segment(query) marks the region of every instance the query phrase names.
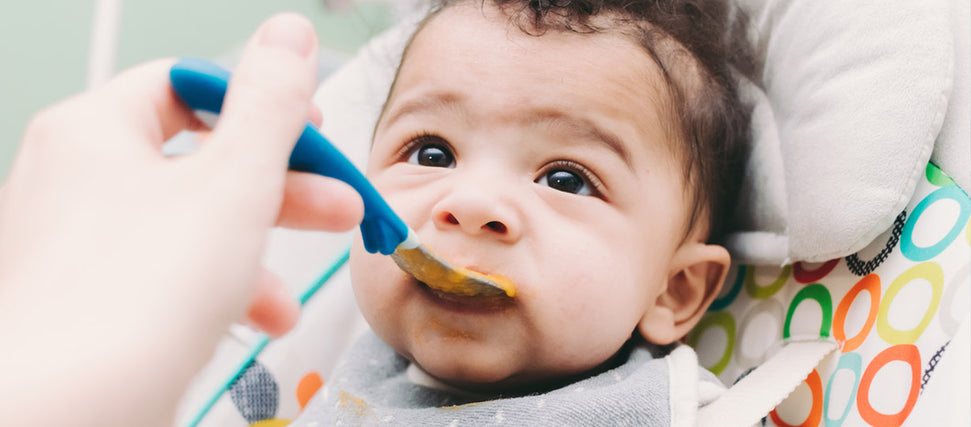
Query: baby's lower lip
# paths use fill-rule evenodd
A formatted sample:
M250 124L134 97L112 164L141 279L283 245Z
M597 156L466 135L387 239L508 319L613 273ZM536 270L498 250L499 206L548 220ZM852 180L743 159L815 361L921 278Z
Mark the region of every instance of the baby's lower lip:
M416 281L417 286L431 299L438 305L454 311L473 313L487 313L501 311L515 304L514 300L504 297L473 297L461 296L440 291L432 288L420 281Z

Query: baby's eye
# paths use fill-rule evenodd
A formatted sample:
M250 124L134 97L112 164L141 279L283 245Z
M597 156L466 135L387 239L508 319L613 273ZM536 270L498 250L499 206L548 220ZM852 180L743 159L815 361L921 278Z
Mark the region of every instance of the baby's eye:
M580 174L566 169L550 169L537 179L537 183L541 185L545 185L557 190L574 194L587 196L594 195L590 185Z
M444 145L436 144L426 144L417 146L408 158L408 162L414 164L431 167L455 168L455 159L450 149Z

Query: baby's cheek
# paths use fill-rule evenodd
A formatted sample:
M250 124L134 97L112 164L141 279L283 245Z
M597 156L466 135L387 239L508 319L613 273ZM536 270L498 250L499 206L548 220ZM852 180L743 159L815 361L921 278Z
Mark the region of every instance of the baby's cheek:
M373 331L386 342L397 350L408 337L410 324L409 313L413 312L413 299L415 290L408 287L408 282L401 280L405 275L394 263L390 257L366 252L361 245L355 245L351 253L350 261L352 286L357 304L363 316Z
M355 244L351 251L350 262L352 287L358 304L366 319L370 322L372 313L381 305L382 293L379 287L382 282L381 278L382 274L380 266L376 259L377 255L367 253L360 244Z
M617 274L621 267L599 269L597 274L578 274L574 276L573 286L566 287L551 299L560 300L560 309L550 312L555 318L549 323L555 323L560 326L550 329L556 331L562 341L562 348L569 349L570 357L586 358L584 355L594 358L607 358L627 340L639 321L643 313L643 305L638 302L642 295L632 290L634 286L633 279L628 272Z

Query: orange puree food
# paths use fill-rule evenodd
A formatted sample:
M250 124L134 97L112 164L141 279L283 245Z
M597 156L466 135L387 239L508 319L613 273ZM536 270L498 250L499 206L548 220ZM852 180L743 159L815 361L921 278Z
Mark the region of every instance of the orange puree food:
M491 293L489 287L482 284L483 281L493 284L496 289L496 293L504 292L510 298L515 297L516 289L512 281L503 276L494 274L484 274L460 267L450 267L444 262L429 262L428 255L422 253L421 248L405 249L399 247L392 256L402 269L413 275L417 279L434 289L444 292L462 296L480 296Z

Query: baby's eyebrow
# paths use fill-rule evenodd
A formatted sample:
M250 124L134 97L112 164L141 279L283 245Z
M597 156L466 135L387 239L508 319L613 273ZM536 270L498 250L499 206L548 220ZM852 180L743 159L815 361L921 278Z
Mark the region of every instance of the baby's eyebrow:
M633 170L633 166L630 155L626 147L622 141L617 135L602 127L593 121L587 118L568 114L560 111L550 110L537 112L529 121L564 127L575 133L585 136L585 139L596 141L601 143L620 157L629 169Z
M453 110L464 115L465 111L461 106L462 97L457 94L448 92L443 92L430 95L417 97L405 101L391 110L385 122L389 124L393 123L402 117L417 112L437 112L443 110Z

